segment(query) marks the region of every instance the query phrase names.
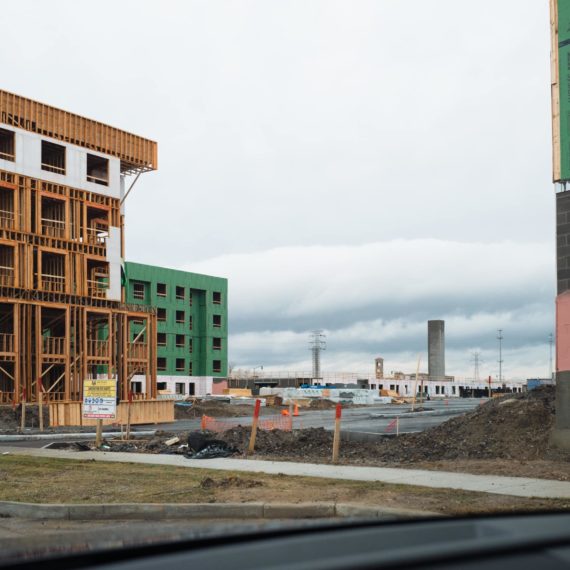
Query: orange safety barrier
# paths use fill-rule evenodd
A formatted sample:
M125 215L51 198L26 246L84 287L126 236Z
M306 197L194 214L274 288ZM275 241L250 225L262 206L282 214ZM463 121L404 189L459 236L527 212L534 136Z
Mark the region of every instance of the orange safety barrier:
M259 420L258 429L269 431L275 430L290 431L292 430L292 417L276 416L262 419ZM203 414L201 424L201 429L218 433L220 433L237 427L242 425L237 419L235 422L223 421L204 415ZM251 426L242 426L246 428Z

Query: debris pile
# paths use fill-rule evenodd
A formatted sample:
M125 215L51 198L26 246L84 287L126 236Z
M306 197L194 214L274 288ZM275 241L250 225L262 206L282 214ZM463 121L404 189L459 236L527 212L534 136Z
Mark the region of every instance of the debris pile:
M223 478L217 480L207 477L201 480L200 485L201 489L228 488L251 488L260 487L264 485L263 481L242 478L238 476L231 476Z
M428 461L463 459L506 459L529 460L542 459L549 456L548 443L554 420L554 388L542 387L527 393L503 396L487 402L471 412L419 433L412 433L366 442L348 442L341 444L341 459L349 463L370 464L395 464ZM193 432L187 435L159 432L150 440L115 441L105 442L114 451L133 451L151 453L178 453L194 458L221 457L244 452L247 448L251 432L251 427L238 426L220 434ZM272 431L258 430L254 454L270 459L316 462L328 461L331 456L333 433L322 428L308 428L291 432L276 430Z

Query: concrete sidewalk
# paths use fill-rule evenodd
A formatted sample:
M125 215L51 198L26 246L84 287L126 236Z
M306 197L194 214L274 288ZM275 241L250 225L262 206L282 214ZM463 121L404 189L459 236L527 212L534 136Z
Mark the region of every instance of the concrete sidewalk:
M132 463L260 473L348 480L371 481L404 485L413 485L434 488L444 488L506 495L531 498L562 499L570 499L570 482L514 477L477 475L436 471L372 467L265 461L227 458L222 459L192 460L179 455L163 455L111 452L74 452L59 450L40 449L13 447L2 447L2 451L10 454L65 459Z

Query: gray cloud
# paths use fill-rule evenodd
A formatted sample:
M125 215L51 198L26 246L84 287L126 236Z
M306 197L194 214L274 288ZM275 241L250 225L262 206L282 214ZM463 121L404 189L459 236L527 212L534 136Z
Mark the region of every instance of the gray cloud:
M99 0L96 9L72 0L21 0L2 6L5 22L25 22L26 34L15 24L2 31L7 49L0 51L3 87L158 140L160 171L143 177L127 201L126 246L128 259L149 263L178 266L230 276L232 357L245 365L262 361L279 366L307 365L306 332L317 325L329 331L328 367L364 367L378 351L387 355L396 367L410 366L425 343L425 320L437 316L448 320L448 363L456 372L468 371L469 349L479 346L492 362L494 328L504 325L512 374L544 369L544 338L552 328L554 268L554 206L550 178L549 19L547 3L528 0L461 2L454 0L290 0L165 0Z

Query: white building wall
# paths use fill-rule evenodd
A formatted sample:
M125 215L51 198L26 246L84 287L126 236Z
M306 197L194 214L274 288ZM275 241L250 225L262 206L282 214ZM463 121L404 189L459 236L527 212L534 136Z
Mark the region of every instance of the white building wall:
M166 383L166 390L171 393L176 395L176 383L183 383L185 387L184 392L186 396L190 395L190 384L194 384L194 395L201 397L212 394L213 386L213 377L182 376L157 375L157 384ZM142 375L134 375L132 381L142 382L142 391L146 393L146 377Z
M109 230L109 235L107 239L106 252L107 260L109 264L109 287L107 291L107 299L119 301L121 300L121 267L122 263L121 254L121 233L120 228L110 227Z
M87 149L0 123L3 128L15 132L15 161L0 160L0 168L5 170L32 177L115 198L120 198L121 187L120 160L116 158ZM64 175L42 170L41 165L41 144L42 140L66 147L66 174ZM91 154L109 159L109 182L108 186L87 182L87 154Z
M74 145L7 125L1 124L5 128L15 133L15 161L0 160L0 169L8 170L19 174L92 192L117 199L122 196L124 184L123 178L120 173L120 160L116 158ZM106 299L121 301L121 233L120 228L110 227L109 236L107 242L107 258L110 276ZM63 175L41 169L41 144L43 140L66 147L66 174ZM105 157L109 162L109 182L108 186L87 182L87 154Z

